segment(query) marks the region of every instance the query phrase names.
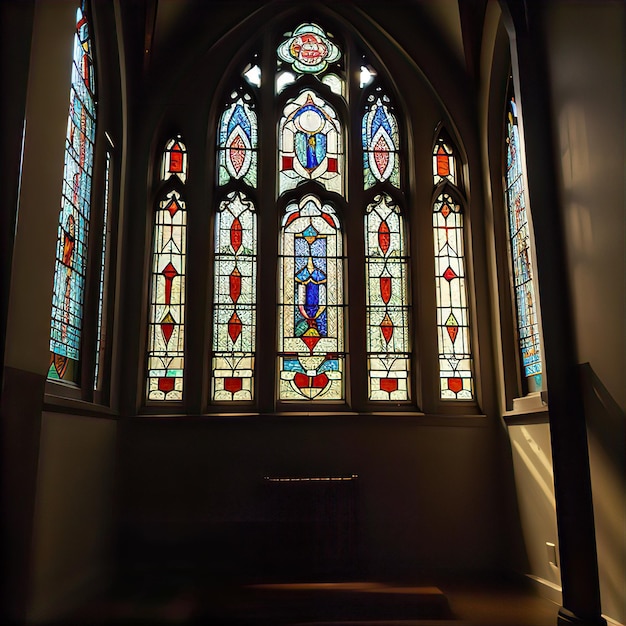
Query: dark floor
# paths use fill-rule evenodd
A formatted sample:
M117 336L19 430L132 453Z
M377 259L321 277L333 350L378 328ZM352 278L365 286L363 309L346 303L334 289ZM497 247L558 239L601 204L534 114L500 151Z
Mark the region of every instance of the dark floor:
M360 582L254 585L227 585L205 583L155 586L119 591L110 598L92 603L57 624L84 626L135 624L149 625L204 624L221 626L556 626L558 605L538 596L520 582L499 580L443 581L436 585Z

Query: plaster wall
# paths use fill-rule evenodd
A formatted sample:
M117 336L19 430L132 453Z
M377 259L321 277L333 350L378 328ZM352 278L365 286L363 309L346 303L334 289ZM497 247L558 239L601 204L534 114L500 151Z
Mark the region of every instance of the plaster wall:
M111 581L112 567L112 530L114 503L115 452L117 423L113 420L48 413L43 413L42 421L34 523L32 587L28 619L32 623L45 622L60 616L107 588Z
M570 284L581 380L571 382L584 386L603 614L626 624L626 454L624 446L626 439L626 336L623 328L626 315L626 192L624 166L625 159L626 29L626 7L618 2L578 3L556 2L547 13L546 37L558 165L560 173L558 184L562 202L568 259L568 279Z
M207 420L137 418L120 426L120 473L125 477L121 485L120 522L122 531L143 540L153 537L153 551L174 539L180 540L181 554L190 547L187 560L200 559L206 572L250 573L249 559L263 549L246 530L279 513L267 511L261 489L263 476L358 476L358 512L360 559L359 575L409 575L437 571L488 571L500 568L500 510L492 477L495 470L492 437L486 418L475 418L476 423L466 426L420 425L419 418L336 417L230 418ZM236 545L231 552L219 557L220 546L208 547L200 554L196 553L203 542L196 537L217 538L225 527Z

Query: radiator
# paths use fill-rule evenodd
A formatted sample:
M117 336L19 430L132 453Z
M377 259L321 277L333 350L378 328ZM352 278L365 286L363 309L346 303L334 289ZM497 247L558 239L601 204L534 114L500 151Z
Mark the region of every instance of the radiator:
M357 498L358 476L354 474L349 476L326 476L304 477L267 476L263 478L268 527L265 561L266 572L284 579L349 578L358 572L358 515Z

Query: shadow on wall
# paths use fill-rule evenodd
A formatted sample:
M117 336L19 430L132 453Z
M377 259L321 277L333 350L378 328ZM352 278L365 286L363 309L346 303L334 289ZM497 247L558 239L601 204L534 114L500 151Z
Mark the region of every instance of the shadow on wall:
M580 379L587 416L587 423L590 433L601 446L606 454L615 463L615 469L620 471L622 475L626 475L626 457L624 445L626 438L626 414L613 398L594 371L589 363L579 365Z
M626 599L624 592L626 585L626 483L626 415L597 376L588 362L579 366L580 379L586 411L596 533L602 605L602 613L622 623L626 623Z

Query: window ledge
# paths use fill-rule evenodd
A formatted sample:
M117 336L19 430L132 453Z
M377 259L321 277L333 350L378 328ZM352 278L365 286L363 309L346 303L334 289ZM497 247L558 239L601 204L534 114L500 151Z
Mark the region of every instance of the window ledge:
M547 423L549 420L549 411L547 402L544 400L545 396L540 392L536 392L520 398L513 399L513 409L504 413L503 418L507 424Z
M420 426L467 427L486 426L488 422L485 415L479 414L441 414L425 413L417 411L400 411L396 412L388 411L363 412L347 411L286 411L269 413L249 412L215 413L199 415L187 415L144 413L137 416L137 420L180 421L237 421L242 420L289 421L346 421L398 423L402 422Z
M119 418L119 413L107 406L100 405L78 399L62 396L58 396L46 393L44 397L43 411L53 413L62 413L76 415L105 418Z

